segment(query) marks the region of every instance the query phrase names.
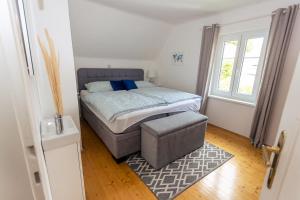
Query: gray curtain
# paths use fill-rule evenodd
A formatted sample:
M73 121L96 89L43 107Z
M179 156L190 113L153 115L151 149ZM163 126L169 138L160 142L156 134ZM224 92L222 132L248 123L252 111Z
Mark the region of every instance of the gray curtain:
M211 76L212 62L217 42L219 31L219 27L216 23L211 26L204 26L203 28L202 37L201 48L199 64L198 73L197 87L196 92L198 95L202 96L202 103L200 111L200 113L205 114L207 106L208 93Z
M279 9L275 11L272 16L272 20L270 29L268 42L264 65L265 69L264 75L259 95L252 125L250 139L251 137L252 142L256 147L260 147L264 142L266 136L265 132L269 122L269 117L272 106L274 95L278 86L280 78L286 57L290 39L292 33L298 10L299 5L294 5L284 9Z

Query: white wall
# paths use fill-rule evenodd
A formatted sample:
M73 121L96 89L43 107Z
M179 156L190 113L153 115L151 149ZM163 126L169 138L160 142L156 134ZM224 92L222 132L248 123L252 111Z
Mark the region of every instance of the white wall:
M291 4L299 2L298 0L273 0L233 10L197 20L192 21L175 27L171 33L165 45L156 61L159 69L159 82L163 85L191 92L195 92L198 69L202 32L202 27L205 25L210 25L214 23L220 23L223 32L232 32L239 31L239 29L250 29L264 28L268 29L270 21L270 15L272 11L280 7L285 7ZM245 136L249 137L254 110L256 108L246 105L238 104L216 99L212 99L210 98L208 103L207 114L209 118L209 122L216 125ZM172 66L170 56L172 51L180 51L184 53L184 66Z
M250 105L246 105L238 103L233 103L225 100L221 100L214 98L210 98L208 102L207 112L206 114L209 118L209 123L210 123L223 128L247 137L249 137L253 115L255 111L255 107Z
M79 57L75 57L75 65L76 69L83 68L109 68L107 67L116 68L137 68L144 69L145 75L146 80L147 78L147 74L150 69L153 70L158 70L155 62L151 60L141 60L125 59L121 59L101 58L97 58Z
M75 64L76 68L88 66L101 67L105 67L109 64L114 67L130 66L135 67L132 65L149 67L149 62L152 62L159 52L163 45L172 26L164 22L148 18L123 11L100 4L95 1L77 0L69 1L70 11L70 17L75 58Z
M39 36L44 43L47 44L45 37L44 28L48 29L50 35L53 39L54 43L59 55L59 62L61 69L61 82L62 92L64 111L66 115L71 115L77 126L80 127L77 94L75 72L70 26L68 2L67 0L43 0L43 8L38 7L39 1L28 1L29 20L29 28L33 53L33 59L38 85L40 99L42 118L53 117L55 111L51 92L45 68L44 60L43 59L40 48L37 42L37 36Z

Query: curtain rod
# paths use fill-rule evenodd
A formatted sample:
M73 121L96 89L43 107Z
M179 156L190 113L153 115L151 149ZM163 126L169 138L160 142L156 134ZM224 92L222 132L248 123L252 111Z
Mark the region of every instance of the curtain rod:
M225 26L234 24L244 22L253 20L262 18L266 17L270 17L274 15L275 15L277 10L273 11L271 14L267 14L255 17L245 19L237 21L227 23L221 24L217 24L220 26ZM288 8L284 8L283 13L286 13L287 9ZM206 27L209 28L211 27Z
M273 15L273 13L271 14L263 15L255 17L244 19L232 22L226 23L222 23L218 25L220 26L225 26L234 24L244 22L253 20L262 18L267 17L269 17Z

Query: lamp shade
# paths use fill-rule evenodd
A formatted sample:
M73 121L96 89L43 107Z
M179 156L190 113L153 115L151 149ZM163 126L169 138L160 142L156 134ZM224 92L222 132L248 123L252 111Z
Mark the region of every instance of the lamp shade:
M156 71L154 70L149 70L148 73L148 78L155 78L156 76Z

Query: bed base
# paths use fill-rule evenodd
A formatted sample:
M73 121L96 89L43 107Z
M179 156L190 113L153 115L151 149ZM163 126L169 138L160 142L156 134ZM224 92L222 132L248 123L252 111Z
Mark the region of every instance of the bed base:
M136 124L133 125L127 129L122 133L117 134L112 132L85 104L81 100L81 112L82 116L87 122L97 135L103 142L109 150L117 162L121 162L124 157L128 156L141 150L141 131L140 124L147 121L168 116L171 114L167 113L152 116L145 119Z

